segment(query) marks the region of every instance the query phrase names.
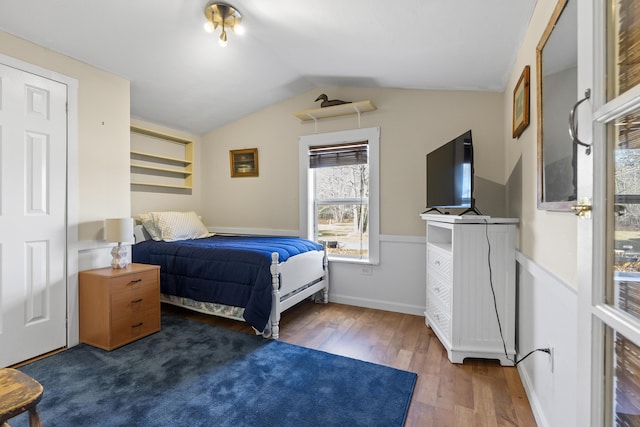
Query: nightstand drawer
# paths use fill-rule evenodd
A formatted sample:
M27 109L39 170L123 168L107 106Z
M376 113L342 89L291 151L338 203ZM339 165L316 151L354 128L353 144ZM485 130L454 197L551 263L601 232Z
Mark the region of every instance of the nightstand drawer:
M151 308L155 308L159 307L159 288L156 282L150 282L137 285L135 289L127 285L122 292L112 292L111 297L111 308L113 317L127 316L139 312L146 311Z
M132 341L160 330L160 306L135 313L128 316L114 317L112 321L111 334L111 338L113 346L118 346Z
M110 284L112 295L119 295L124 293L135 292L144 288L152 287L157 284L157 271L146 271L144 272L136 273L113 278L110 280Z

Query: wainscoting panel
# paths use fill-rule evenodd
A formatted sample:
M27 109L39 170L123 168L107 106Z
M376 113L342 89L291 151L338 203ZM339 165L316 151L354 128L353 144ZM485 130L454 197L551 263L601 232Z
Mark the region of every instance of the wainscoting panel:
M536 352L517 366L535 417L539 426L575 426L577 421L576 393L577 379L577 291L521 253L517 251L517 292L518 296L517 329L517 350L519 359L523 357L530 351L539 348L552 348L553 358L542 352Z
M425 237L380 235L380 263L376 265L341 262L330 262L330 301L344 304L424 316L426 301L426 244Z

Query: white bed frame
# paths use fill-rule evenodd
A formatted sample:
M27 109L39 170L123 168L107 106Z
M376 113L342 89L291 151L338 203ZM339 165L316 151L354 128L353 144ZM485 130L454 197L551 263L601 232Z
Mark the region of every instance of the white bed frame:
M311 251L290 257L284 262L279 262L279 256L277 252L272 253L270 272L272 277L272 304L269 322L265 331L256 332L274 339L279 339L279 326L281 313L317 293L322 292L319 302L328 303L329 281L329 267L326 247L323 251ZM194 301L186 298L178 298L170 299L163 296L162 301L171 304L207 314L230 318L236 320L244 321L241 315L229 314L221 314L219 309L215 311L207 308L207 304L198 304ZM134 229L135 241L138 242L149 239L149 236L141 225L136 225Z
M270 269L272 277L272 305L270 317L271 335L274 339L279 339L279 325L281 313L298 303L322 290L321 302L328 303L329 281L329 273L326 247L324 251L311 251L291 257L285 262L280 263L276 252L272 253L272 261Z

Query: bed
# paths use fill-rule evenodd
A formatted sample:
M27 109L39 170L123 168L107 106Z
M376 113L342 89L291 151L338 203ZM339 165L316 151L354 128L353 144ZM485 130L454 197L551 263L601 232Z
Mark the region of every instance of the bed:
M160 232L154 238L153 226L137 225L134 230L136 242L132 247L132 262L160 265L161 301L205 313L245 321L259 333L277 339L279 335L279 325L281 313L299 302L312 297L321 302L328 303L329 275L326 250L315 242L295 237L244 236L236 235L212 235L203 229L201 233L189 234L187 238L173 235L168 238Z

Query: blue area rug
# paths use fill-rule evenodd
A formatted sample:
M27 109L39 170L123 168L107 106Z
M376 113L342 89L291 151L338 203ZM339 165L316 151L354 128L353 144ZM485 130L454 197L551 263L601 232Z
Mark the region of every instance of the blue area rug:
M173 316L164 315L160 332L113 351L108 352L83 344L20 368L43 384L44 394L38 408L44 426L318 426L403 426L417 376L417 374L245 334ZM12 427L29 426L26 413L10 420Z

